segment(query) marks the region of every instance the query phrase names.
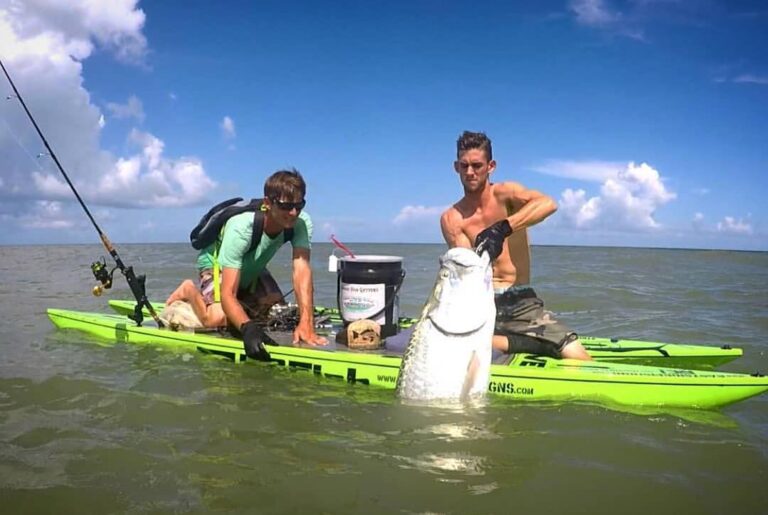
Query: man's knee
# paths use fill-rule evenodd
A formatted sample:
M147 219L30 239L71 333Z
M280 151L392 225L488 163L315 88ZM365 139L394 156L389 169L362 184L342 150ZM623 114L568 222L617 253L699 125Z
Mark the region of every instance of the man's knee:
M562 358L574 359L587 360L592 360L592 358L577 338L563 346L561 352Z
M226 317L220 303L215 303L207 307L204 317L203 324L206 327L213 328L218 327L222 327L226 325Z

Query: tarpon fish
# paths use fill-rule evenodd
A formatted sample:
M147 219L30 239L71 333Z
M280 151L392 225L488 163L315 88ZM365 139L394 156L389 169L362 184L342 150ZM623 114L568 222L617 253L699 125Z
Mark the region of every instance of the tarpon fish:
M493 292L491 263L487 252L479 256L472 250L467 248L452 248L440 258L440 270L432 293L425 305L405 350L396 386L397 395L403 399L423 401L437 400L460 401L485 395L489 384L492 353L492 341L496 311Z

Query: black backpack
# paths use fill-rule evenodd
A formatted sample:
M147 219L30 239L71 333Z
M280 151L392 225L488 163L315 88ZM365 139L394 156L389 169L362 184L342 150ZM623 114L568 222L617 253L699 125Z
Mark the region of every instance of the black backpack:
M216 205L205 214L191 232L190 239L193 248L201 250L216 242L227 220L233 216L245 212L254 211L253 231L250 244L247 253L257 247L263 233L264 213L261 208L263 204L263 199L253 199L245 202L240 196L222 202ZM284 242L290 241L293 236L293 228L283 230Z

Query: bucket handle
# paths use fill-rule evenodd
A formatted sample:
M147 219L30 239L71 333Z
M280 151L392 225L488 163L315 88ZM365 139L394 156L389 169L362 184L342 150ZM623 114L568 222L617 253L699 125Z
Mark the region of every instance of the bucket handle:
M400 275L399 281L395 288L389 301L385 303L384 307L379 311L368 317L370 321L382 315L387 309L391 307L399 292L403 284L406 273L405 269L402 269ZM341 280L341 275L340 272L337 276L337 306L339 306L339 312L342 317L343 322L343 316L341 312L341 307L340 294L341 290L340 286ZM393 322L396 326L399 322L395 320Z

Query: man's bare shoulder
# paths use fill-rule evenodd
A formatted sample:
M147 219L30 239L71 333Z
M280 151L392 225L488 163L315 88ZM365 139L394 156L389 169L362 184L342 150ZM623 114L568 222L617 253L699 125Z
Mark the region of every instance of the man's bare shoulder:
M454 223L460 220L462 216L460 210L459 205L459 201L446 209L441 215L441 223L447 222L449 223L453 222Z
M519 183L511 181L504 181L506 182L494 183L492 186L492 190L493 194L496 198L501 200L514 199L519 192L525 190L525 187Z
M451 248L459 246L466 247L472 246L463 231L464 216L460 209L458 202L443 212L440 219L441 229L444 239Z

